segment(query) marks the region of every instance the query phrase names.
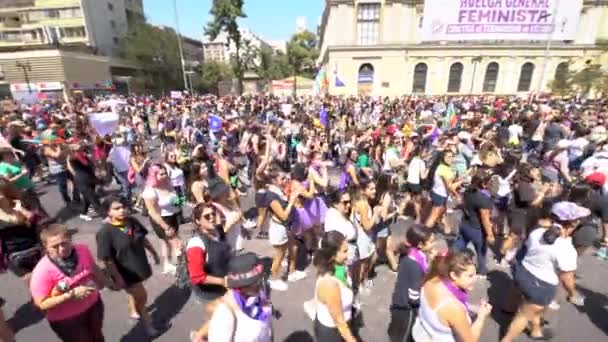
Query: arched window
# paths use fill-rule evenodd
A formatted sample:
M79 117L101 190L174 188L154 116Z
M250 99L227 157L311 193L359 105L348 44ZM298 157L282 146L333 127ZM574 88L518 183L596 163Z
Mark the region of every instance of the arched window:
M374 69L372 65L368 63L367 63L360 66L358 74L358 83L361 84L368 84L373 83L374 79Z
M521 69L517 90L519 92L526 92L530 90L531 85L534 71L535 67L533 63L529 62L526 62L521 68Z
M569 63L567 62L563 62L557 65L554 79L558 79L566 77L569 71Z
M426 83L428 67L425 63L419 63L415 66L414 73L412 91L414 93L424 93L426 88Z
M460 92L462 78L463 68L463 64L459 62L458 62L451 65L449 75L447 92Z
M499 64L495 62L490 62L492 63L489 63L486 69L483 86L483 92L495 92L498 75L499 69Z

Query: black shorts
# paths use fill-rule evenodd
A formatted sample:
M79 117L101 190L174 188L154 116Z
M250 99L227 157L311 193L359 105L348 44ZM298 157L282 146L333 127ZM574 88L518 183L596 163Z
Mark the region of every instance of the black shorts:
M406 185L406 191L413 195L417 195L422 193L422 188L420 184L416 184L408 183Z
M177 235L179 228L179 213L177 213L170 216L164 216L162 217L165 222L170 226L174 228ZM167 237L165 233L165 230L150 217L150 222L153 229L157 236L161 239L166 239Z
M541 306L548 306L554 298L557 290L557 285L550 284L538 278L530 272L520 263L514 267L514 271L513 278L516 284L524 296L527 302Z

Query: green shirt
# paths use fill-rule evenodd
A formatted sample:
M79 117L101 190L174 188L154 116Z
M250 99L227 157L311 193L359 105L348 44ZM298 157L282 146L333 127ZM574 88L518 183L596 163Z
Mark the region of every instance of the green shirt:
M356 163L356 167L359 168L363 168L370 167L370 165L369 156L366 154L360 154L357 159Z
M0 176L7 178L12 178L22 172L22 167L20 166L7 163L3 162L0 162ZM27 175L22 175L24 176L19 177L14 184L19 189L27 190L33 188L34 186L33 182L29 178Z

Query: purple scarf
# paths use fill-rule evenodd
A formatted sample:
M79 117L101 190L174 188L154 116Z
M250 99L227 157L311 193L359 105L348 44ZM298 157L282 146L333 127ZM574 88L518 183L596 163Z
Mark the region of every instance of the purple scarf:
M427 273L429 268L427 259L423 252L421 251L417 248L410 248L410 252L409 252L408 256L416 262L420 267L423 271L425 273Z
M449 291L450 292L464 305L468 313L469 309L469 304L468 299L469 297L467 292L453 284L453 282L448 280L442 280L443 283Z
M270 318L272 311L271 307L267 303L266 296L264 292L261 290L257 296L247 297L243 295L237 290L232 290L233 296L236 303L240 308L244 314L253 319L264 322L268 322Z

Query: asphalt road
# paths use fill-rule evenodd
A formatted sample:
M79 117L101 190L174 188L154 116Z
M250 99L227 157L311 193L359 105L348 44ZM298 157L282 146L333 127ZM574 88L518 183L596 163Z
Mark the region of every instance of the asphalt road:
M550 311L547 315L549 325L556 333L555 341L578 341L593 342L608 341L608 290L605 285L608 280L608 264L597 260L590 255L581 257L577 283L580 290L587 298L584 308L577 308L565 302L563 292L561 296L561 307L559 311ZM170 321L172 327L156 340L160 341L188 341L189 331L196 328L207 317L203 309L189 294L172 286L173 278L162 274L156 266L154 276L145 284L149 294L150 311L155 320ZM3 310L11 325L17 332L17 341L38 341L53 342L58 340L50 329L42 314L31 305L27 288L23 282L10 273L1 276L0 294L7 302ZM304 280L291 284L287 292L273 292L272 298L280 317L274 321L275 341L305 342L314 340L312 336L312 323L302 309L303 302L313 296L314 286L314 270L308 266L309 276ZM385 266L379 266L374 288L371 294L362 298L365 327L360 331L363 341L387 341L386 329L389 321L389 304L396 276L387 270ZM104 332L107 341L148 341L140 326L132 326L128 318L126 297L124 293L104 290L102 295L105 306ZM479 281L472 296L474 304L487 297L497 308L505 299L506 289L510 281L509 275L492 266L487 280ZM68 226L77 230L75 242L87 244L95 254L95 234L100 224L100 219L89 222L82 222L73 211L63 210L61 214ZM480 341L498 341L500 330L506 328L509 318L495 309L491 319L487 322ZM42 203L51 214L57 214L62 208L62 202L55 186L43 186ZM266 240L250 240L245 242L245 249L267 256L271 254L270 246ZM408 222L401 222L393 228L393 236L400 241ZM184 237L188 234L188 227L183 227ZM141 218L142 222L148 224L148 218ZM248 198L244 202L249 205L252 199ZM523 336L520 341L528 341Z

